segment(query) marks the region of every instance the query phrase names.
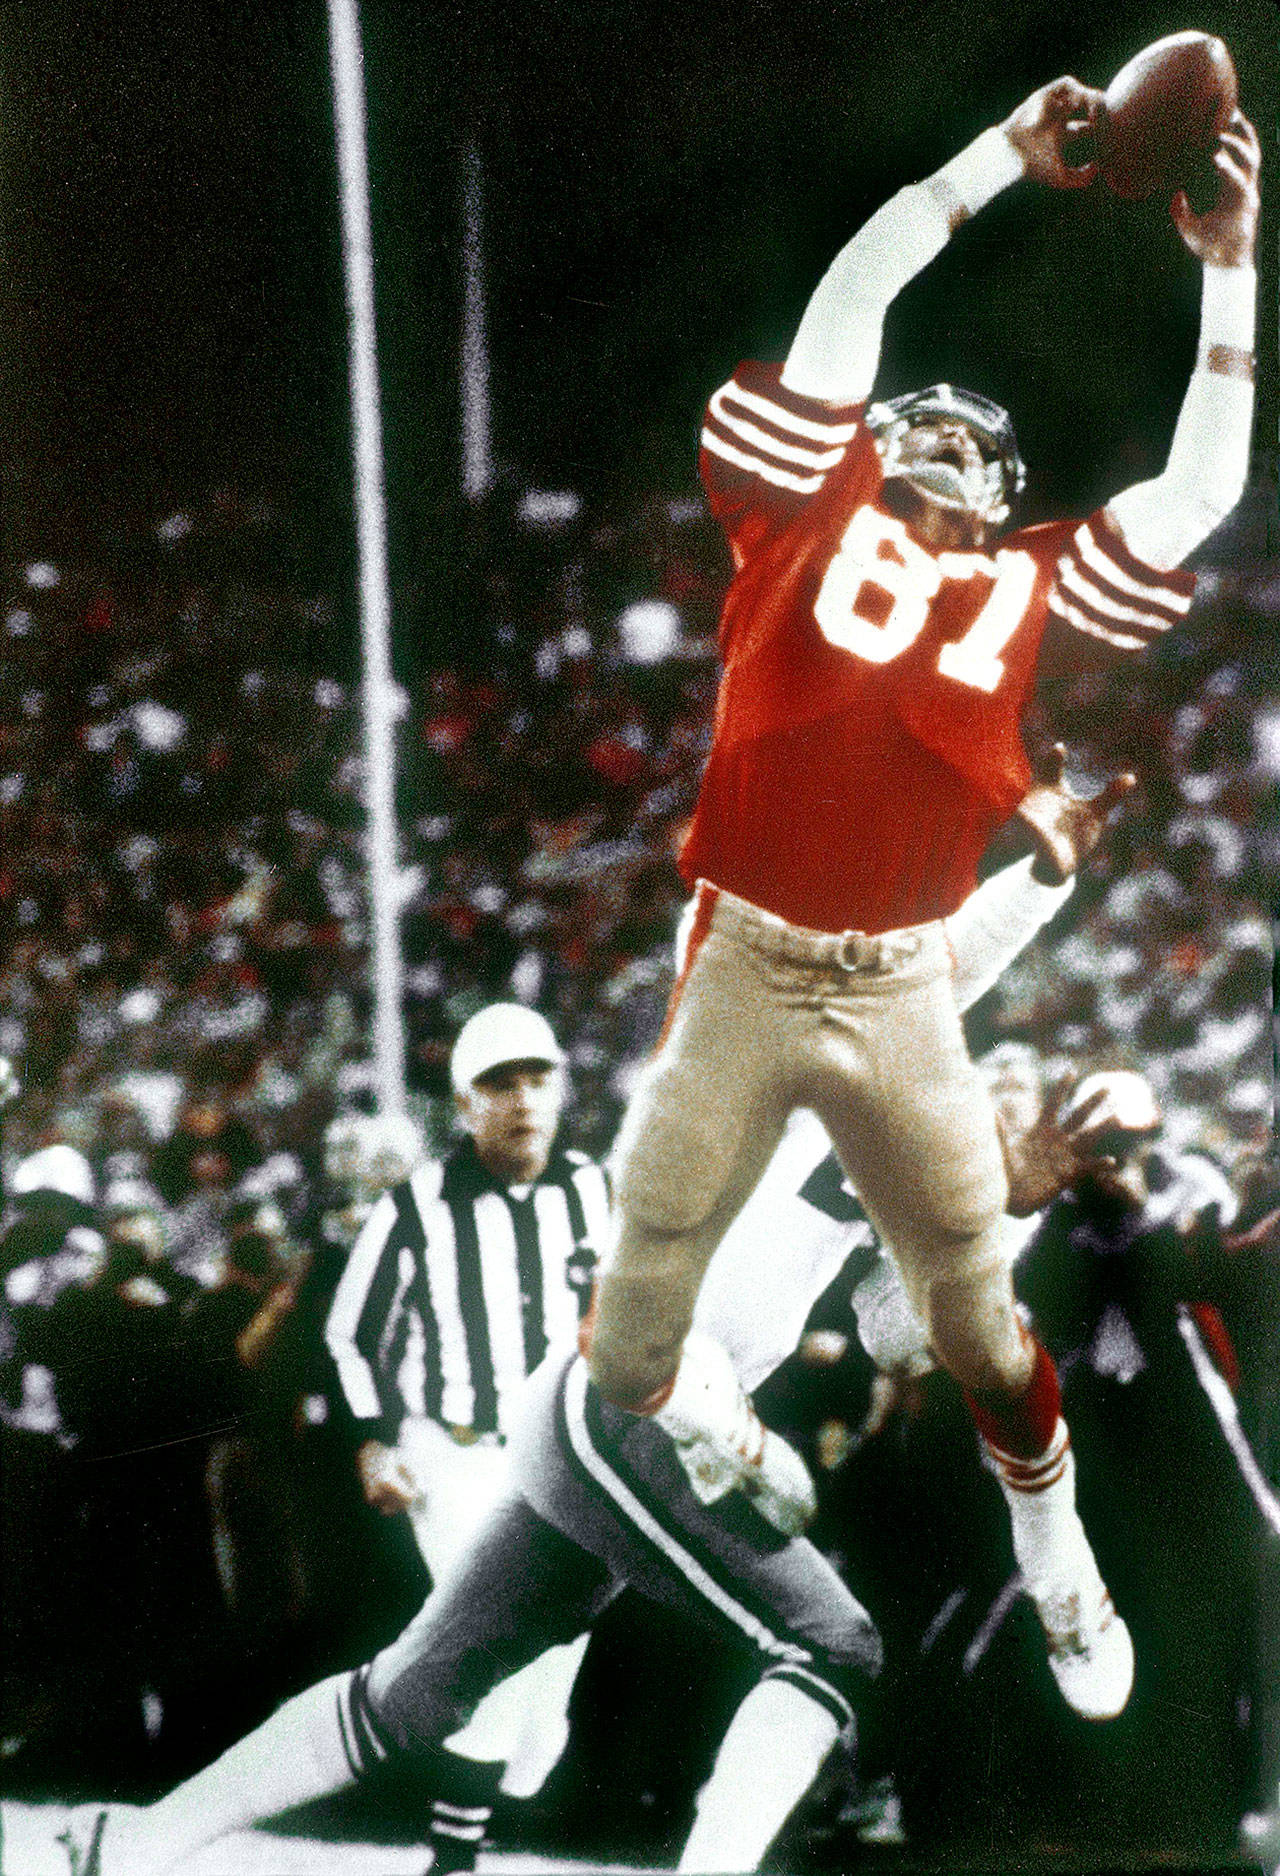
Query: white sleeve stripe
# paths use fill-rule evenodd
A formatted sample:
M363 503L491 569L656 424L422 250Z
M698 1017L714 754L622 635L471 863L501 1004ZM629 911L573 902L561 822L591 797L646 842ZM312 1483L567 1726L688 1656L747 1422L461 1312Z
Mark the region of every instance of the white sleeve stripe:
M397 1216L395 1203L389 1192L383 1192L358 1236L336 1289L324 1330L324 1339L337 1368L352 1414L358 1419L377 1419L382 1412L373 1370L357 1346L355 1338L360 1316Z
M811 494L821 488L825 480L825 473L802 477L751 456L718 437L709 428L704 428L701 437L702 446L735 466L779 487L789 489L802 494Z
M1083 576L1076 565L1064 559L1058 567L1058 580L1060 588L1067 588L1088 607L1118 621L1140 626L1149 630L1163 632L1168 631L1173 621L1146 611L1139 611L1113 600L1100 588Z
M829 470L841 461L845 453L844 445L819 451L782 441L744 419L735 416L725 409L722 401L723 393L718 393L711 399L710 412L715 420L741 439L758 447L768 455L815 470Z
M732 379L711 398L711 406L720 414L720 400L727 396L747 410L783 429L813 442L829 445L844 445L853 439L859 429L856 421L836 424L820 422L797 415L772 401L745 389Z
M1106 642L1122 650L1133 651L1145 649L1147 641L1111 632L1064 599L1060 593L1054 593L1048 601L1048 609L1084 633Z
M1097 542L1087 524L1082 524L1073 537L1073 542L1081 557L1100 575L1121 590L1139 599L1153 602L1179 614L1188 612L1191 601L1190 596L1171 587L1139 581L1117 565Z
M572 1181L579 1195L586 1220L588 1233L588 1247L595 1252L596 1258L602 1261L611 1247L614 1228L612 1222L607 1183L599 1167L587 1164L573 1173Z

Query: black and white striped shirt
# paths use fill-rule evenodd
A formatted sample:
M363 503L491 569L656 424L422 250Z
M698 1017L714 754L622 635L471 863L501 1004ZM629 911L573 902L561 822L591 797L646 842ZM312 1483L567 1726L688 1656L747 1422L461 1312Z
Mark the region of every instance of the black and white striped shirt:
M364 1435L394 1445L405 1416L424 1416L455 1429L505 1434L520 1385L552 1343L571 1340L589 1304L594 1270L608 1238L609 1198L604 1171L582 1153L555 1148L540 1179L528 1187L508 1188L483 1166L469 1138L443 1160L425 1162L406 1181L380 1197L352 1249L324 1330L349 1407Z

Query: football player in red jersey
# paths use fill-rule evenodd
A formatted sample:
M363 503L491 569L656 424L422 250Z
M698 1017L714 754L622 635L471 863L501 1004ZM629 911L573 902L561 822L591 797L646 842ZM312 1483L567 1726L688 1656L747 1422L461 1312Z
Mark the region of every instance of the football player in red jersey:
M1180 192L1170 206L1177 233L1204 265L1199 350L1164 471L1085 519L1005 532L1023 473L1008 417L986 399L947 386L869 406L886 309L964 220L1024 175L1057 188L1087 187L1095 168L1070 166L1068 139L1096 123L1101 94L1065 77L1043 87L926 181L899 191L843 249L812 296L784 365L745 363L710 400L702 433L701 475L735 560L719 632L724 666L710 757L680 865L697 898L693 926L660 1048L635 1093L617 1147L620 1230L588 1333L591 1375L604 1397L717 1450L757 1505L787 1530L804 1517L805 1488L787 1448L774 1437L741 1445L737 1407L683 1345L709 1256L766 1166L792 1109L816 1109L880 1233L895 1246L908 1290L940 1356L964 1388L1012 1513L1015 1551L1066 1700L1087 1718L1111 1718L1128 1698L1134 1662L1075 1508L1073 1461L1052 1360L1020 1323L998 1241L1008 1182L995 1115L965 1048L943 923L972 889L982 850L1028 786L1020 723L1048 636L1069 660L1132 655L1185 617L1195 580L1179 563L1236 504L1244 482L1251 422L1259 140L1238 111L1216 145L1217 199L1200 214Z

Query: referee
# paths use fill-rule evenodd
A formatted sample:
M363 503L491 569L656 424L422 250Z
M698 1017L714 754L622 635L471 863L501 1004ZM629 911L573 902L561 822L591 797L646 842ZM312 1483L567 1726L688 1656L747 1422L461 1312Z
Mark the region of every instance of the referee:
M525 1380L552 1344L572 1342L590 1301L594 1269L608 1229L609 1197L603 1169L557 1140L567 1092L563 1052L544 1017L521 1004L501 1003L482 1008L460 1031L451 1055L451 1076L462 1139L443 1159L424 1161L406 1181L381 1196L360 1233L336 1291L324 1334L358 1430L357 1466L367 1501L386 1514L408 1513L420 1553L436 1583L501 1494L506 1481L505 1443ZM524 1798L536 1792L564 1749L571 1686L585 1646L585 1639L550 1651L488 1695L464 1730L450 1739L431 1821L438 1868L469 1868L499 1781L507 1795Z

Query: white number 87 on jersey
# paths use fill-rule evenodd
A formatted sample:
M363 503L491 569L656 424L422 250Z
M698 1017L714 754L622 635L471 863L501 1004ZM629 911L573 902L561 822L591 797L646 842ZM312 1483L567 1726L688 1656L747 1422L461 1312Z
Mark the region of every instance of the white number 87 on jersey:
M990 593L963 637L941 646L936 668L945 677L987 693L995 692L1006 670L1000 655L1025 613L1036 580L1036 561L1025 551L1001 549L993 556L973 551L930 554L912 538L903 522L870 506L860 507L854 514L822 580L814 608L815 620L827 641L873 664L888 664L912 646L928 621L933 601L945 581L969 581L981 577L992 583Z

